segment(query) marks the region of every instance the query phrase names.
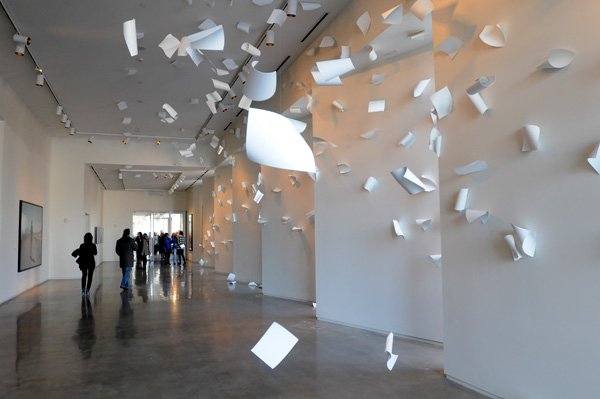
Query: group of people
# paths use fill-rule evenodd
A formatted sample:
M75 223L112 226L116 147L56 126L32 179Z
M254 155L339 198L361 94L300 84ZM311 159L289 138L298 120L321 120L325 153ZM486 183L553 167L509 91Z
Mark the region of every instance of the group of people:
M121 238L117 240L115 250L119 258L119 264L122 271L122 276L120 288L125 291L130 289L130 277L134 262L134 252L136 256L136 269L141 269L145 270L150 253L150 242L147 234L138 233L135 239L131 238L130 233L130 229L125 229ZM169 236L168 233L155 234L155 239L154 254L161 253L161 265L169 265L171 256L173 256L173 264L186 265L185 248L185 238L182 230ZM89 296L93 275L95 268L95 255L97 255L97 248L93 241L93 237L91 233L84 234L84 241L71 255L76 258L76 261L82 274L81 282L82 296Z

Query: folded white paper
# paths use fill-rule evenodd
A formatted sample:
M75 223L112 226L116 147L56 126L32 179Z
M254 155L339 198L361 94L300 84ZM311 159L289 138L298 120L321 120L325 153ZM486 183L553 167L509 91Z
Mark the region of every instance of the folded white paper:
M480 114L483 115L489 111L489 108L481 96L480 93L470 94L467 93L467 96L471 102Z
M377 138L378 134L378 130L377 129L372 129L360 135L361 138L367 140L371 140Z
M368 108L368 113L384 112L385 110L385 100L375 100L373 101L369 101Z
M486 44L492 47L496 47L498 48L506 46L506 33L504 28L501 24L494 25L486 25L478 37Z
M261 55L261 51L257 48L251 44L247 42L245 42L241 45L241 49L249 54L253 56L260 57Z
M258 61L253 61L251 70L246 83L244 86L244 96L254 101L264 101L272 97L275 93L277 85L277 75L276 71L270 72L263 72L259 71L254 68Z
M236 275L233 273L229 273L227 277L227 282L230 283L235 283L236 281Z
M453 36L448 37L448 38L438 45L437 50L446 53L453 60L457 54L464 44L462 40Z
M430 255L429 258L439 267L443 266L442 265L442 255L440 254L433 254L435 255Z
M403 17L403 3L388 10L381 14L382 22L385 24L394 25L398 25L402 23Z
M424 79L426 80L421 80L414 89L413 92L413 97L420 97L423 93L431 81L431 79Z
M199 50L206 50L221 51L224 49L225 41L224 31L222 25L217 25L215 27L201 31L191 35L187 36L187 40L189 41L190 47Z
M564 49L552 49L549 54L547 59L540 67L543 69L561 69L567 67L573 60L576 54L570 50Z
M394 336L392 332L390 332L386 338L385 351L388 357L387 363L386 364L389 371L391 371L393 368L398 358L398 355L394 354L393 353L393 340Z
M411 170L406 167L402 167L390 172L395 179L410 195L414 195L425 191L425 185Z
M352 170L350 165L346 163L340 163L342 162L338 163L337 164L338 170L340 175L342 175L350 173L351 171Z
M316 62L316 67L319 74L318 76L320 80L328 81L334 78L338 77L347 73L354 70L355 68L350 58L343 58L341 59L336 59L321 61ZM315 75L313 72L313 78Z
M473 162L463 166L455 168L454 169L455 174L460 175L465 175L473 173L476 173L484 171L488 169L488 165L485 161L479 160Z
M224 82L214 79L212 79L212 82L216 90L224 90L228 91L232 89L231 88L228 83Z
M461 188L457 196L455 204L454 210L460 212L465 211L467 207L468 198L469 194L469 189L467 188Z
M280 26L281 28L285 22L287 18L287 15L285 11L280 9L274 9L271 14L267 21L268 24L276 24Z
M394 232L397 237L401 237L400 236L404 237L404 234L401 228L400 222L398 220L394 219L392 221Z
M597 173L600 174L600 143L598 144L597 144L594 150L587 159L588 162Z
M324 36L321 41L319 45L320 48L324 48L331 47L335 46L336 42L334 38L330 36Z
M371 19L370 15L368 11L366 11L357 19L356 24L364 36L368 33L371 23Z
M516 242L514 237L512 234L504 235L504 239L507 244L511 250L513 261L517 261L521 259L522 257L521 253L519 251L516 246Z
M414 144L416 140L416 136L411 132L408 132L402 139L398 144L403 146L408 149L409 148Z
M137 36L136 27L136 22L134 18L123 23L123 33L126 44L131 57L138 55Z
M430 100L436 111L438 119L441 119L449 115L453 110L453 102L452 95L448 87L445 87L430 96Z
M431 227L432 223L432 219L416 219L415 221L417 225L421 226L419 227L424 231L426 231Z
M250 24L246 22L238 22L236 25L236 29L244 33L249 33L251 29L251 24Z
M537 243L537 234L535 231L526 229L522 227L512 224L513 229L516 240L517 248L519 252L525 255L530 257L534 257L536 249Z
M495 76L483 76L476 80L474 84L472 85L466 90L467 94L476 94L491 86L495 83Z
M540 127L536 125L532 125L528 124L523 127L523 135L522 148L522 152L527 152L536 151L539 149L540 131Z
M251 351L264 362L273 369L283 360L298 342L298 338L296 337L278 323L274 322L269 328Z
M482 210L468 209L467 209L465 213L466 218L469 224L477 220L480 220L482 224L486 224L489 219L489 211Z
M178 50L180 43L180 42L177 38L170 34L168 34L159 45L159 46L163 51L168 58L171 58L176 51Z
M366 181L363 186L364 190L368 191L369 192L373 192L378 186L379 188L379 182L375 178L371 176Z

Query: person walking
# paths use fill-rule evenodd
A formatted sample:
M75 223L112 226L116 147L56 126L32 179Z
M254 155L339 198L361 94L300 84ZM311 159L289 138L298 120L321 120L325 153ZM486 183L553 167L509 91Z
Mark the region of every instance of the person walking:
M137 250L137 246L134 240L130 236L130 229L126 228L123 232L123 236L117 241L115 250L120 260L120 266L123 276L119 287L125 291L130 288L130 277L133 264L133 252Z
M163 242L164 248L163 246L164 258L164 265L170 265L170 259L172 243L168 233L164 234Z
M150 246L148 234L144 233L142 239L142 248L141 253L142 265L142 269L145 270L147 265L148 258L150 254Z
M143 241L143 237L141 232L138 232L136 236L135 241L137 247L136 252L136 269L141 269L142 259Z
M173 232L171 236L172 259L173 265L178 264L177 257L178 252L179 248L178 241L177 232Z
M185 247L186 249L185 242L185 237L183 231L180 230L178 236L178 247L177 252L179 263L180 265L183 262L184 267L186 264Z
M93 241L93 235L89 232L84 235L84 241L71 255L75 257L80 257L75 261L79 264L79 268L82 274L81 282L82 296L89 296L93 275L95 268L95 260L94 256L97 255L97 248Z

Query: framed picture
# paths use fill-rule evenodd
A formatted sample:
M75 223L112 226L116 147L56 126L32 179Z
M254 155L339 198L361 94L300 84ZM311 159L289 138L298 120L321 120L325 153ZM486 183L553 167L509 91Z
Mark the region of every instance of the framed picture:
M188 222L187 226L188 230L188 240L189 242L187 247L189 252L193 251L193 214L188 214Z
M18 263L18 271L20 272L42 265L43 223L43 207L21 200L20 203L19 240Z
M94 243L97 244L102 244L103 242L103 227L99 227L98 226L94 227Z

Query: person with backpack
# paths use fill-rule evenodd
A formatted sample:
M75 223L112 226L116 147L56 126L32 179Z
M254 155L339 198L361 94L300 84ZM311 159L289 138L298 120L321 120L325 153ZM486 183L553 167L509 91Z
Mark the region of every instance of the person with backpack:
M137 250L137 246L134 240L130 236L130 229L126 228L123 232L122 237L117 241L115 250L119 258L123 276L119 287L126 292L130 287L130 277L133 264L133 252Z
M84 242L80 245L78 249L74 250L71 255L78 258L76 261L82 274L81 282L82 296L89 296L95 267L95 260L94 256L97 255L97 248L93 241L93 235L89 232L84 235Z

